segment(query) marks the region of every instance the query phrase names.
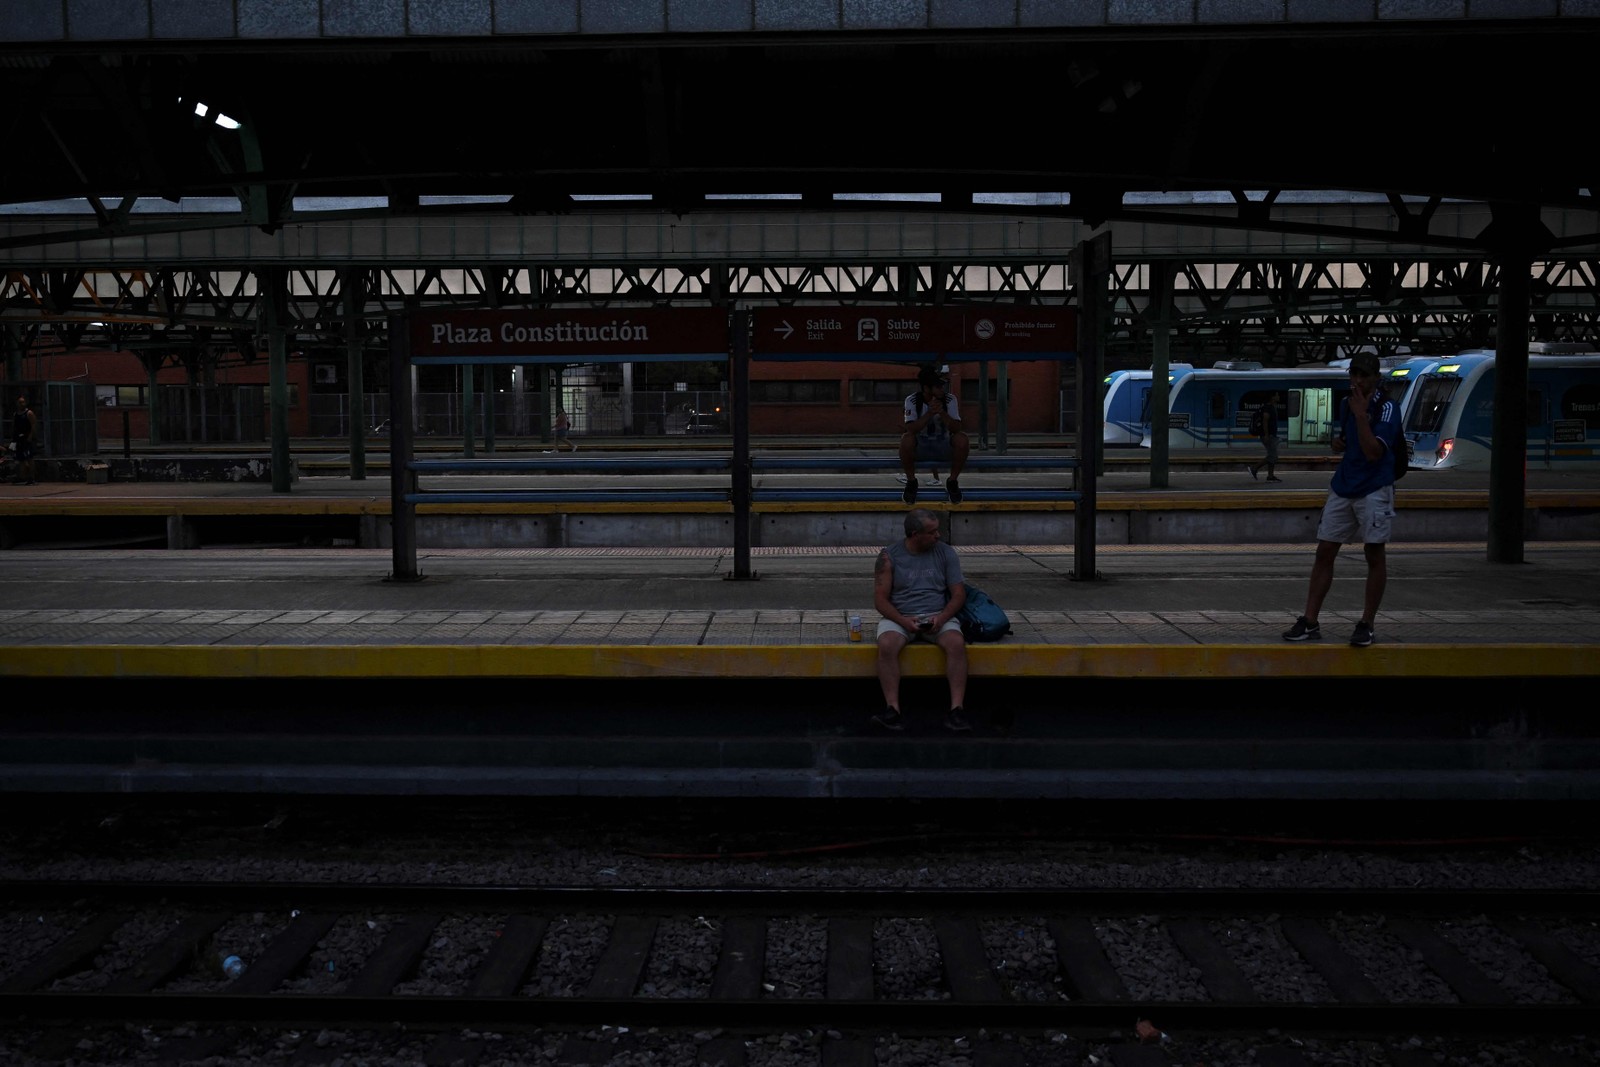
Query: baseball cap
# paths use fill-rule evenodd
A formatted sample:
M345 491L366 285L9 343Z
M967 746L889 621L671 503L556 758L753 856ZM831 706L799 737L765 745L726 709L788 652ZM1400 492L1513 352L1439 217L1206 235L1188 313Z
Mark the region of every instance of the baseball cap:
M1353 371L1376 376L1380 373L1380 360L1376 354L1368 352L1363 352L1352 355L1349 368Z

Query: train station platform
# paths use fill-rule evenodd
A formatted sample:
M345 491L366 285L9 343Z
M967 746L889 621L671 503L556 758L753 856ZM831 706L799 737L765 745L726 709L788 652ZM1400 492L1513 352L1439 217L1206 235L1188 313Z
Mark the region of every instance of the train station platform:
M0 485L0 548L200 547L308 545L386 549L390 544L391 491L386 463L360 481L348 477L348 456L305 454L295 460L303 474L278 493L261 473L261 456L201 453L141 458L146 475L135 478L130 467L106 483L56 479L31 486ZM442 499L417 506L416 541L422 548L717 548L734 544L726 449L675 443L671 449L590 448L575 455L531 454L541 469L447 472L421 476L422 486ZM1330 475L1330 456L1323 450L1285 450L1276 484L1249 475L1257 449L1175 458L1164 486L1153 489L1146 456L1115 450L1098 480L1097 543L1107 545L1277 544L1312 538ZM891 451L864 446L806 451L807 470L756 470L750 534L752 544L768 548L877 544L904 512ZM1044 498L1073 486L1069 455L1061 448L1027 447L1004 456L985 454L961 480L969 499L950 507L942 485L922 484L918 503L945 513L947 538L956 545L1072 543L1077 506L1070 500ZM1410 473L1397 494L1397 540L1418 542L1482 542L1488 535L1488 473L1420 470ZM1526 477L1525 534L1531 541L1600 540L1600 474L1534 470ZM625 468L634 458L684 464L680 472L639 474ZM184 471L231 470L238 477L188 478ZM487 498L506 489L539 497L512 502ZM775 446L756 457L775 464L793 455ZM682 491L696 500L634 499L660 495L663 489ZM529 453L507 449L498 458L514 464ZM1026 466L1060 459L1061 468ZM458 453L429 452L431 461Z
M1279 636L1303 606L1312 545L1104 547L1098 581L1074 581L1072 551L1060 546L974 546L961 550L966 575L1009 611L1015 633L999 642L970 646L972 734L944 732L942 654L920 645L903 656L907 734L879 731L871 585L875 546L758 550L755 580L731 581L727 552L698 548L435 550L421 554L422 581L389 582L388 553L371 549L1 552L0 670L9 694L0 717L0 792L239 792L617 796L988 797L1136 799L1600 799L1600 735L1587 694L1600 670L1600 542L1530 543L1524 564L1489 564L1483 545L1395 543L1374 646L1348 647L1366 571L1358 550L1347 549L1322 614L1323 641L1288 645ZM845 620L861 614L868 640L851 643Z
M1011 614L1011 637L971 648L970 735L944 732L942 654L918 645L902 656L907 734L877 729L871 545L758 550L755 581L730 581L730 556L715 549L520 549L424 551L421 582L389 582L389 553L362 549L222 549L173 552L17 550L0 554L0 674L11 697L0 712L0 793L198 792L751 797L1003 797L1114 800L1327 800L1593 800L1600 797L1600 734L1588 694L1600 672L1600 543L1530 543L1523 565L1488 563L1483 545L1394 544L1376 644L1350 649L1366 565L1347 549L1322 614L1323 641L1293 646L1279 638L1305 601L1310 544L1102 548L1099 581L1074 581L1072 553L1060 545L977 545L961 551L966 574ZM848 639L849 614L861 614L867 640Z
M873 678L871 574L878 546L757 549L754 580L732 581L729 551L695 548L435 550L420 555L421 581L391 582L388 552L353 549L219 549L194 552L22 551L0 554L8 607L0 608L0 675L11 677L336 678ZM1345 548L1323 616L1324 640L1294 646L1278 638L1303 606L1312 545L1101 547L1098 581L1078 580L1069 546L958 546L967 576L1009 611L1014 633L1003 641L970 647L974 676L1057 678L1582 677L1600 672L1600 542L1530 543L1523 565L1490 564L1483 545L1397 543L1389 546L1390 576L1376 645L1355 651L1344 643L1359 614L1365 565L1358 546ZM920 644L907 651L908 674L939 674L940 652ZM866 640L848 641L846 619L862 615Z

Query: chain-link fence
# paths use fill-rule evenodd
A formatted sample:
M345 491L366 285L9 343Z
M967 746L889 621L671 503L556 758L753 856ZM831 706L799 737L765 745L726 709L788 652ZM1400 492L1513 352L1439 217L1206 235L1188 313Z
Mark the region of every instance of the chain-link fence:
M262 385L254 384L228 386L158 385L158 440L169 443L237 443L266 441L268 428Z
M1 416L5 418L5 440L10 441L13 428L16 398L19 393L28 396L30 407L38 421L35 431L37 455L41 457L70 457L96 454L99 450L94 390L93 384L85 381L59 382L27 381L7 384L0 390Z
M711 434L732 432L728 393L719 390L685 391L635 391L631 395L596 387L565 387L561 404L570 416L572 434L598 436ZM484 435L487 398L492 409L495 438L540 437L545 418L539 393L524 393L520 405L516 394L498 393L475 396L473 416L474 436ZM413 395L414 423L417 436L463 437L462 397L455 393L422 392ZM310 396L309 435L320 437L348 437L350 422L349 395L330 393ZM388 393L370 393L363 396L364 423L372 433L386 433L391 415Z

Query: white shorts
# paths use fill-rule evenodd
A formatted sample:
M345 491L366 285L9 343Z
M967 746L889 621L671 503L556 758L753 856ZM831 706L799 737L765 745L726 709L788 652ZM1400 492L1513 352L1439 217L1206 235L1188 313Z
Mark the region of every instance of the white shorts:
M1316 535L1318 540L1339 543L1381 544L1390 541L1394 514L1394 486L1388 485L1362 498L1345 498L1329 490Z
M959 633L961 628L958 618L952 617L942 626L937 634L930 634L908 631L893 621L886 619L881 619L876 630L875 638L880 638L887 633L899 633L910 641L921 639L935 641L938 635L953 630Z

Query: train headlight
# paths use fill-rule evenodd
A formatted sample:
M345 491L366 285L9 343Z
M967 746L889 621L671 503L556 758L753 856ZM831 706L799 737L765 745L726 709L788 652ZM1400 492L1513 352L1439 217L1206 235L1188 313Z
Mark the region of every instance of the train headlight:
M1447 439L1442 442L1440 446L1436 451L1436 463L1443 463L1450 455L1453 450L1454 443L1453 439Z

